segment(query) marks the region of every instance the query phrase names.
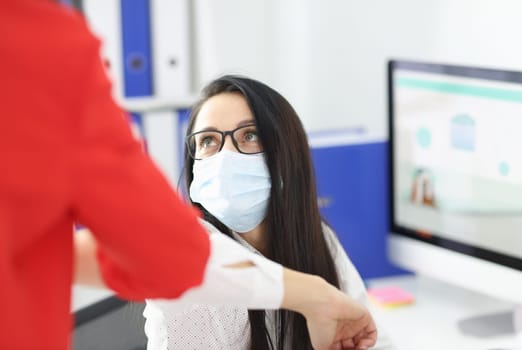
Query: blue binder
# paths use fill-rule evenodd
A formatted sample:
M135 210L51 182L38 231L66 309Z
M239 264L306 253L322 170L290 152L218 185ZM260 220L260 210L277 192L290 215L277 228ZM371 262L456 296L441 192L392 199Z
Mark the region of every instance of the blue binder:
M149 0L121 0L122 47L124 72L124 92L126 97L148 96L153 94L151 38L151 30Z
M189 119L191 110L189 109L178 109L178 124L177 135L179 142L180 146L178 149L179 153L178 158L180 162L179 169L183 169L184 161L183 157L184 153L185 143L185 137L188 126Z
M386 236L388 232L388 215L387 142L364 143L332 146L320 148L312 148L312 156L314 163L320 204L322 214L336 232L343 246L361 275L365 279L401 274L406 272L394 266L387 260L386 243Z

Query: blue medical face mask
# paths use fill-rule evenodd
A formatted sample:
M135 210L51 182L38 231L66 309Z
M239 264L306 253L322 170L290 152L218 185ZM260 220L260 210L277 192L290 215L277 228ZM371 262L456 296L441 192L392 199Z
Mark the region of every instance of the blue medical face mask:
M232 230L241 233L249 232L262 222L265 217L270 196L271 182L269 172L262 153L258 154L243 154L226 150L222 150L215 155L202 160L195 160L193 168L193 179L189 190L192 201L200 204L210 213Z

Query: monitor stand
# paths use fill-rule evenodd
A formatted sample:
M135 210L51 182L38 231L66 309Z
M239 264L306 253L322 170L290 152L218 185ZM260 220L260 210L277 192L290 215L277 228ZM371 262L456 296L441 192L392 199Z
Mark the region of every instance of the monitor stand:
M515 347L511 350L522 350L522 305L515 305L513 309L500 313L481 315L464 319L458 321L458 329L465 335L481 338L489 338L498 336L515 335L516 342Z

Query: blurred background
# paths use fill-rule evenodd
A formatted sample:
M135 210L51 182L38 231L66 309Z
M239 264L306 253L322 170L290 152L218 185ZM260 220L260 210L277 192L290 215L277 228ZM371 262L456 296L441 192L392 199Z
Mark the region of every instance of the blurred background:
M112 10L122 2L124 7L145 6L149 2L152 10L150 19L152 55L159 54L158 47L176 46L175 41L186 41L186 52L179 53L187 61L188 79L187 94L196 94L205 83L224 73L240 73L263 81L280 91L293 104L309 131L345 127L361 126L384 137L386 133L385 116L385 63L390 58L402 58L522 70L522 46L517 44L522 30L522 2L515 0L490 1L486 0L396 0L392 1L316 0L110 0L82 0L81 4L94 28L102 38L106 37L107 45L116 47L118 34L107 29L121 20ZM124 71L114 69L112 72L119 82ZM171 22L180 18L179 9L184 12L179 27ZM168 9L177 11L169 14Z

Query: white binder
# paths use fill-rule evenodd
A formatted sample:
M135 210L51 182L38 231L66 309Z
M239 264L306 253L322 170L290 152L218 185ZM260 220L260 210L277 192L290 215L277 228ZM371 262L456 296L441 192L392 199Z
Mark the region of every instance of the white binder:
M191 75L190 52L189 35L190 37L189 5L188 0L150 0L152 22L151 20L153 71L154 97L162 99L165 98L174 99L190 95L191 85Z
M142 118L147 146L148 153L169 181L172 187L176 188L180 173L178 156L179 152L178 128L178 112L170 110L160 110L158 111L153 111L142 114Z
M120 0L83 0L83 10L90 27L96 36L102 40L102 51L101 49L102 58L106 64L108 73L113 83L113 95L117 101L121 101L124 95L123 90L122 42L121 35L121 9Z

